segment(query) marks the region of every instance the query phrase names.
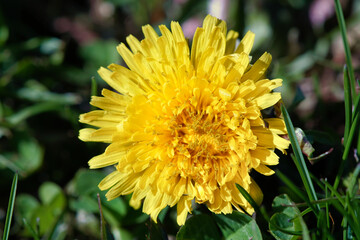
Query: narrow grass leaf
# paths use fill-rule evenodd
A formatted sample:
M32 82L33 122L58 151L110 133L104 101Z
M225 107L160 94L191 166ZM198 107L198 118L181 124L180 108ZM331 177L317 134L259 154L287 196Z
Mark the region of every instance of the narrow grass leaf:
M320 181L325 184L327 188L328 187L332 193L332 195L335 195L339 201L342 206L345 206L345 202L343 198L337 190L326 181L322 180Z
M356 183L359 179L358 176L360 173L360 163L358 163L351 177L349 185L348 190L349 193L351 198L354 197L358 189L354 188L356 187Z
M289 115L284 105L281 105L281 110L284 117L284 119L288 133L289 139L290 139L295 158L298 164L297 165L299 173L304 185L310 201L316 201L317 199L316 193L313 184L311 180L310 175L308 170L303 156L298 142L296 137L294 128ZM318 212L321 209L316 204L316 208Z
M106 224L103 214L101 202L99 192L97 195L98 200L98 204L100 215L100 234L101 240L106 240L108 239L107 236L106 228Z
M346 61L347 66L349 70L350 84L352 100L354 101L356 96L355 79L354 72L352 64L350 48L348 42L346 31L346 26L344 17L342 9L340 2L340 0L335 0L335 5L336 15L338 20L340 31L342 38L344 46Z
M354 109L352 117L353 122L356 114L356 113L360 112L360 95L359 93L356 97L354 104Z
M325 206L326 214L327 218L326 219L327 227L330 228L330 220L329 209L329 205L326 201ZM328 198L329 197L328 193L328 189L325 185L325 198Z
M299 188L288 178L281 172L278 170L277 169L276 174L284 184L286 184L290 190L294 192L297 196L306 202L307 206L311 207L310 208L314 213L317 217L318 211L314 206Z
M351 92L348 75L348 69L346 65L345 64L343 72L344 90L344 95L345 115L345 121L344 140L344 145L346 145L348 138L349 133L352 121L352 105Z
M351 127L349 133L348 139L346 143L344 152L342 158L344 160L346 160L350 151L353 139L355 134L359 128L360 114L358 111L355 115L355 118L351 125Z
M247 200L257 213L261 213L259 206L257 204L250 195L243 187L238 184L236 184L236 186L240 192L244 197ZM264 217L266 220L265 216Z
M14 175L12 184L11 189L8 206L5 223L3 235L3 240L8 240L10 230L11 222L13 214L15 199L17 187L18 179L18 175L17 171Z

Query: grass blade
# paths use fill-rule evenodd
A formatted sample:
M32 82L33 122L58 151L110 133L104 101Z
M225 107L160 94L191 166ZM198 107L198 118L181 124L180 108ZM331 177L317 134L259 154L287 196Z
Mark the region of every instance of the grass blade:
M346 145L348 138L349 133L352 121L352 107L351 92L348 75L348 69L346 65L345 64L343 72L344 90L344 95L345 115L345 121L344 140L344 145Z
M310 175L308 170L303 156L298 142L296 137L294 128L289 115L284 105L281 105L281 110L284 117L284 119L288 133L289 138L291 142L292 148L295 156L295 160L297 161L296 167L297 166L299 173L304 185L306 191L310 201L316 201L318 200L313 184L311 180ZM320 211L320 206L316 205L317 212Z
M354 109L352 117L353 122L356 114L356 113L360 112L360 93L358 96L357 94L354 104Z
M350 48L348 42L346 32L346 26L345 22L341 5L339 0L335 0L335 6L336 14L338 21L341 34L344 46L345 53L346 59L346 63L349 70L350 84L352 100L355 101L356 94L355 83L355 79L351 56Z
M356 130L359 128L360 114L358 111L355 116L355 118L351 125L351 127L349 133L348 139L346 143L344 152L342 158L344 160L346 160L350 151L351 145L352 145L352 141L354 137Z
M304 201L306 202L306 206L309 206L311 210L315 213L316 217L318 214L317 209L315 209L314 205L310 202L308 198L306 198L301 190L299 190L297 186L281 172L278 170L277 169L276 174L284 184L286 184L289 189L300 198Z
M16 192L18 180L18 173L16 172L13 178L13 180L10 194L7 212L6 217L5 225L4 227L3 240L8 240L10 230L11 222L13 214L14 205L15 201Z
M244 197L247 200L257 213L261 213L259 206L257 204L250 195L243 187L238 184L236 184L236 186L240 192ZM268 218L267 220L269 220Z
M101 240L105 240L109 238L107 238L106 223L103 215L101 201L99 193L97 195L98 200L98 204L100 215L100 232Z

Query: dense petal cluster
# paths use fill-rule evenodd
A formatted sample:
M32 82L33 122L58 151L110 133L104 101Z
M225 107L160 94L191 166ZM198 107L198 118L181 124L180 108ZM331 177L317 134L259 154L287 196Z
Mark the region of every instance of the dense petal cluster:
M283 120L277 117L263 118L261 111L278 103L281 98L280 93L271 91L283 84L281 79L270 80L263 77L271 61L271 54L265 53L251 66L249 54L254 41L254 34L249 31L235 48L238 32L227 31L225 22L211 16L206 16L202 27L196 30L190 52L188 40L184 36L179 23L171 22L171 31L163 25L159 26L161 37L148 25L143 27L144 38L141 42L131 35L127 37L128 48L122 43L116 48L129 68L114 64L99 70L99 74L114 90L103 89L101 97L93 96L90 104L101 109L80 115L80 121L95 127L81 129L79 138L84 141L93 141L110 143L103 154L96 156L89 161L90 169L115 165L115 170L100 182L99 189L108 190L106 196L110 200L122 195L132 194L130 204L137 209L143 203L143 211L148 214L156 221L159 212L167 206L177 205L178 224L182 225L191 211L191 201L205 205L214 213L231 213L234 208L252 213L253 209L236 188L235 182L248 191L253 198L261 203L262 197L261 191L249 174L252 169L264 175L269 175L274 172L265 165L278 165L278 157L274 152L275 148L284 151L290 143L279 135L286 134L286 130Z

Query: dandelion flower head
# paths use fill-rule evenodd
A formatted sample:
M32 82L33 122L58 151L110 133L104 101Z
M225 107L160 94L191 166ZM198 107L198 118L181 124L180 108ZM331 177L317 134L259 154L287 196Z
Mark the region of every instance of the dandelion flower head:
M113 90L102 89L102 97L93 96L90 103L100 109L80 115L80 121L94 127L80 130L79 138L84 141L104 142L109 144L104 153L90 159L89 164L92 169L114 166L114 171L102 180L99 185L100 190L108 190L106 195L109 200L132 193L130 205L139 209L143 203L143 211L156 221L158 214L167 206L177 206L177 223L182 226L192 209L192 201L201 204L206 204L209 210L215 213L230 213L235 209L252 214L254 210L237 189L235 184L239 184L258 202L262 201L262 192L250 175L252 169L264 175L270 175L274 173L267 165L278 165L278 157L274 152L275 148L284 151L290 143L279 135L286 134L285 122L279 117L265 118L260 111L270 107L281 101L281 94L272 90L282 85L282 79L265 79L265 73L271 61L271 54L265 53L254 63L250 65L250 53L254 40L254 34L248 31L236 48L237 32L227 30L225 22L209 15L204 20L202 27L197 28L190 48L188 43L178 22L171 22L171 29L163 25L159 26L160 37L150 25L143 26L144 39L140 41L131 35L126 38L129 48L123 42L116 48L128 67L115 64L100 68L98 72L102 79L111 86Z

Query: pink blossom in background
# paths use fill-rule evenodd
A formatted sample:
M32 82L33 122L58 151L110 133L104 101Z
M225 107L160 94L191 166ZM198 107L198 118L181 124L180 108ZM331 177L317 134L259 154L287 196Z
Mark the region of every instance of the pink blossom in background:
M332 0L314 0L310 6L309 15L311 23L315 26L320 26L329 18L335 13L334 6L334 1Z
M185 21L182 25L183 32L185 37L190 39L194 35L196 28L201 26L202 24L202 19L195 17L194 17Z
M54 22L54 29L59 33L68 33L81 45L83 45L91 42L97 39L98 37L95 33L88 28L85 24L77 21L73 21L66 17L59 17L61 18L57 18Z
M226 20L228 15L229 5L229 0L210 0L209 3L208 8L209 14L223 20Z

